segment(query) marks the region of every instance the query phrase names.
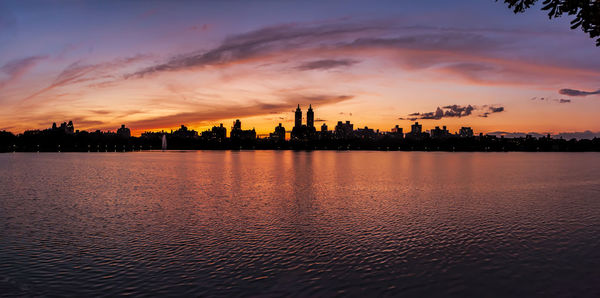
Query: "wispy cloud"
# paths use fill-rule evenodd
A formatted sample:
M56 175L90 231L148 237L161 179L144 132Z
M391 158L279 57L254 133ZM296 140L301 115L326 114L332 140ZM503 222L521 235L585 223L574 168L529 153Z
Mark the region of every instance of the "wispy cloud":
M311 61L303 63L296 67L296 69L307 71L305 70L325 70L335 68L352 66L360 61L349 59L324 59L320 60Z
M487 118L490 114L504 112L505 110L505 108L501 106L497 107L493 106L488 106L483 108L487 108L487 111L484 111L483 114L479 115L481 117Z
M287 24L285 25L272 26L242 34L234 35L227 38L218 46L209 50L174 56L166 62L145 68L125 77L142 77L150 74L168 71L175 71L190 68L195 68L213 65L225 64L278 52L315 46L315 42L337 40L346 36L377 30L383 30L384 26L376 25L350 24L332 24L316 26L304 26L296 24Z
M411 69L425 69L451 75L443 78L461 78L477 84L518 84L548 82L554 82L567 75L574 80L579 80L597 77L600 73L597 69L566 63L559 64L537 63L520 58L506 57L505 50L515 43L515 38L505 31L461 28L442 28L427 26L405 26L399 21L380 22L376 21L358 23L290 24L271 26L225 38L220 44L210 49L174 55L164 62L149 66L123 76L127 78L141 78L148 75L207 67L223 67L240 63L248 63L288 56L283 60L306 60L307 56L321 56L326 58L301 63L295 69L299 71L320 70L356 65L356 60L335 58L344 55L372 57L373 51L379 51L379 57L386 56L382 52L387 52L393 60L393 65Z
M409 59L414 66L425 67L445 61L441 52L471 54L498 51L504 46L503 42L483 35L480 31L452 30L442 28L403 26L396 22L380 22L374 21L362 23L342 23L311 25L301 24L290 24L267 27L253 31L228 37L220 45L208 50L173 56L165 62L148 67L126 76L126 78L137 77L137 78L156 73L219 65L225 65L241 61L290 52L314 49L321 53L339 53L343 51L353 52L376 49L416 51L425 51L431 53L419 52L419 59ZM356 61L344 59L323 59L301 64L298 70L324 69L355 64ZM464 63L457 64L455 68L473 68ZM447 56L452 61L456 62L455 57Z
M532 97L531 99L532 101L549 102L553 102L561 104L570 103L573 101L571 99L559 98L540 97Z
M585 91L573 89L560 89L559 92L560 94L570 96L581 96L596 95L600 94L600 89L599 89L595 91Z
M32 56L24 58L11 61L7 63L0 67L0 71L6 75L5 79L0 80L0 88L1 88L18 80L24 75L32 68L36 65L41 61L47 58L47 56L43 56Z
M23 101L26 101L56 88L68 85L90 81L96 81L106 79L110 79L115 77L114 72L119 69L148 58L150 56L139 54L131 57L121 58L106 62L93 64L86 64L81 61L77 61L69 65L59 73L51 84L26 97Z

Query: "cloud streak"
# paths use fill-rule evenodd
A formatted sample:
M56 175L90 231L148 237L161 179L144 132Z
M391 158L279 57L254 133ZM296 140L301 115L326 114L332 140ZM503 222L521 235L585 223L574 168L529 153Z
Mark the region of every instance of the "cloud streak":
M560 98L556 98L538 97L534 97L530 99L536 101L555 102L561 104L570 103L573 101L570 99Z
M430 112L417 112L408 114L406 117L401 117L397 119L402 120L407 120L411 121L420 120L439 120L445 118L451 118L455 117L457 118L466 117L472 115L474 111L480 111L483 113L478 116L486 118L491 114L503 112L505 110L503 106L484 105L480 107L471 105L464 106L453 104L455 105L450 105L441 107L437 107L436 111Z
M295 24L287 24L267 27L246 33L231 36L227 38L218 46L210 50L175 56L170 58L167 62L148 67L124 77L143 77L147 75L168 71L175 71L192 68L226 64L270 54L276 52L288 51L294 49L301 49L314 46L316 42L324 42L332 39L338 40L347 36L372 31L385 29L378 25L342 24L332 24L316 26L303 26Z
M4 87L19 80L23 76L31 69L36 66L39 62L47 58L47 56L32 56L24 58L15 60L13 60L7 63L0 67L0 71L8 77L0 81L0 88Z
M467 62L480 56L500 51L505 45L503 41L487 37L477 30L433 28L413 26L403 26L396 22L368 22L363 24L351 23L340 23L313 25L291 24L267 27L253 31L228 37L220 45L208 50L173 56L165 62L144 68L134 73L126 75L125 78L139 78L152 74L213 66L221 66L256 59L266 58L287 53L312 51L316 54L327 54L334 55L346 53L358 54L367 51L384 49L406 54L405 65L415 68L426 68L432 65L454 63L447 66L449 70L457 72L492 72L499 67ZM319 69L327 69L355 64L353 60L341 59L321 59L302 64L296 68L301 71Z
M491 106L487 106L487 111L483 112L484 113L478 116L482 117L487 118L490 114L503 112L505 111L504 107L501 106L497 107Z
M289 59L303 59L307 56L316 56L329 57L299 64L295 69L300 71L333 69L339 67L346 67L356 64L355 60L334 58L341 55L366 55L371 58L374 51L380 51L380 57L388 55L395 65L411 70L427 69L445 74L451 74L450 78L461 78L476 84L526 84L561 80L567 75L574 80L589 79L600 75L596 69L578 65L553 65L506 57L502 51L517 41L509 33L473 29L441 28L422 26L402 26L399 21L387 22L372 22L358 23L292 24L265 27L260 29L227 37L219 44L213 48L173 56L165 62L149 66L125 75L125 79L138 78L161 73L200 69L207 67L224 67L235 64L285 57Z
M322 60L317 60L304 63L299 65L295 68L303 71L312 70L325 70L342 67L348 67L354 65L360 61L349 59L324 59Z
M579 96L583 97L584 96L592 95L596 95L600 94L600 89L599 89L595 91L585 91L573 89L560 89L559 92L559 94L570 96L575 96L573 97Z
M69 65L59 73L51 84L26 97L23 101L26 101L59 87L90 81L97 81L97 80L114 78L114 72L120 68L130 65L148 58L148 55L137 55L125 58L121 58L106 62L94 64L84 64L80 61L77 61Z

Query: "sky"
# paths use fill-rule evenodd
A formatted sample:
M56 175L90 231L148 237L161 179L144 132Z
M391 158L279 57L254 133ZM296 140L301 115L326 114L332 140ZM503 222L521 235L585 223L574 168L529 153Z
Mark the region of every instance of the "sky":
M523 14L515 14L502 3L491 0L353 1L226 1L0 1L0 129L18 133L31 129L46 129L54 122L73 121L77 130L116 130L123 123L137 136L144 131L172 130L183 124L200 132L222 122L228 129L235 119L241 119L243 129L255 128L258 134L268 134L280 122L290 131L293 125L293 111L299 103L304 113L311 103L318 127L325 122L332 129L338 121L351 121L357 127L367 127L388 131L396 125L408 130L412 121L419 121L427 129L445 125L453 132L466 125L482 133L551 133L592 134L600 132L600 49L583 31L569 29L569 16L549 20L539 4Z

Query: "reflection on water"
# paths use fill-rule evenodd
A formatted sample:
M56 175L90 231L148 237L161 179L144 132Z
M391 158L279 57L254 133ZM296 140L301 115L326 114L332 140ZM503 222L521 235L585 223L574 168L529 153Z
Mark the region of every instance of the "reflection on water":
M0 154L0 292L7 296L40 295L210 295L329 296L337 294L372 295L589 296L600 296L600 155L596 153L472 153L380 152L203 151L188 152Z

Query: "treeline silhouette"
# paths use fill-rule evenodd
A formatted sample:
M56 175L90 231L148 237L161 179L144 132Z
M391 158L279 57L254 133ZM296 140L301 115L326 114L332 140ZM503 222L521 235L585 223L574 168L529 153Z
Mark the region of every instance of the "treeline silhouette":
M555 18L560 17L564 14L575 16L571 21L571 29L579 28L590 36L590 38L596 39L596 46L600 46L600 1L596 0L542 0L542 9L548 13L549 18ZM521 13L528 9L539 1L537 0L502 0L516 13Z
M508 138L484 135L465 137L454 135L442 137L431 137L425 134L421 137L415 138L390 135L381 135L375 138L367 138L355 136L344 138L325 138L285 140L269 138L204 138L200 136L188 136L171 133L152 133L139 137L124 136L115 133L93 132L84 131L72 133L59 130L46 130L33 133L16 134L0 130L0 152L114 152L150 150L162 150L162 135L166 136L168 150L238 150L242 149L303 150L386 150L415 151L542 151L566 152L600 151L600 138L575 140L557 139L549 137L534 137Z

